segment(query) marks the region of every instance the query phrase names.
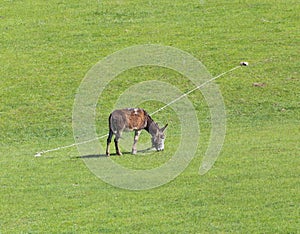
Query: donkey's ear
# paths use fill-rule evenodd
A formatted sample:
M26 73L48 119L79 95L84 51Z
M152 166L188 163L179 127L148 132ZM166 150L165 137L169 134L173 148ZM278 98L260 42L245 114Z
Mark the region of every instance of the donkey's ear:
M168 125L168 122L164 127L159 130L162 132L164 132Z

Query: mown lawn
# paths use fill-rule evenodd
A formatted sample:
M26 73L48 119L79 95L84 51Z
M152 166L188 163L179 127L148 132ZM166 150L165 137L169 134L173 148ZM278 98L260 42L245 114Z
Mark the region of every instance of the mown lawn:
M299 233L300 229L300 177L299 136L300 131L299 18L300 6L297 1L253 1L249 2L233 1L105 1L11 1L2 1L0 8L1 46L0 65L0 233L265 233ZM191 54L205 65L213 77L238 65L240 61L248 61L250 66L229 73L216 81L223 95L226 111L226 137L221 153L212 169L202 177L198 173L209 139L210 126L209 109L201 93L197 91L188 96L197 113L201 133L197 153L187 168L174 180L158 188L142 191L132 191L114 187L97 178L87 167L75 147L50 152L38 158L33 155L39 151L73 144L72 115L73 105L77 90L84 76L98 61L115 52L132 45L155 44L175 47ZM107 117L117 99L127 88L140 81L157 80L170 83L183 92L193 89L193 84L176 72L156 67L143 67L126 71L110 83L99 100L97 108L97 132L99 136L107 133ZM132 169L146 169L157 167L170 159L180 140L180 124L170 107L153 118L162 124L169 122L165 152L111 157L115 162ZM161 107L162 103L149 100L144 107L151 112ZM141 143L149 141L147 134L143 133ZM263 87L255 87L252 83L260 83Z

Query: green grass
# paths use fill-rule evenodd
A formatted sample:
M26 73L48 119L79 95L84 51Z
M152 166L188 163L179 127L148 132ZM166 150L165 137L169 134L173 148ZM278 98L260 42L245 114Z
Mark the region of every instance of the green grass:
M1 45L0 62L0 233L230 233L300 233L300 180L299 135L300 131L299 16L300 6L297 1L188 1L75 1L28 1L8 0L2 2L0 8ZM72 108L77 89L88 70L100 60L114 52L129 46L149 43L176 47L191 54L202 62L213 76L217 75L234 67L241 61L248 61L251 65L226 75L217 81L225 102L227 117L227 132L222 151L213 168L202 177L197 173L208 143L210 127L209 110L200 92L194 92L189 97L195 107L200 124L201 136L196 156L182 174L166 185L146 191L132 191L116 188L103 182L90 172L75 147L49 153L40 158L32 157L36 152L74 143L72 128ZM126 71L110 83L99 100L97 108L97 134L102 135L107 133L106 119L119 95L134 83L147 80L158 80L170 83L184 92L194 88L188 80L175 72L160 68L148 67ZM165 162L176 149L179 139L180 128L178 119L172 117L172 110L168 109L153 118L162 124L170 122L164 153L150 153L133 156L127 154L120 158L112 157L117 163L130 168L140 169L157 167ZM147 102L143 104L150 113L162 105L158 102ZM253 82L265 82L265 87L252 87ZM143 133L141 143L149 141L147 134Z

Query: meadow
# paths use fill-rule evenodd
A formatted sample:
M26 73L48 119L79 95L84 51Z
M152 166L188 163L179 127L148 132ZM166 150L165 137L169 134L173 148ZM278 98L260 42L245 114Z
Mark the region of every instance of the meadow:
M299 142L300 130L299 18L300 4L296 0L242 1L168 1L147 0L101 1L55 0L51 1L31 0L4 0L0 6L0 24L1 30L0 65L0 233L224 233L300 233L300 146ZM104 182L95 176L87 167L76 146L47 153L38 158L33 156L40 151L73 144L72 114L74 102L79 86L87 73L96 63L113 53L131 46L145 44L154 44L174 47L187 52L203 63L212 76L216 76L236 66L242 61L248 61L249 65L225 75L216 81L224 100L226 112L226 137L220 154L212 169L201 177L198 172L209 141L211 128L209 109L200 91L193 92L188 97L195 108L201 133L196 155L186 169L172 181L154 189L135 191L118 188ZM183 92L193 89L193 84L180 74L161 67L142 67L125 71L106 86L97 105L97 135L107 134L107 118L119 96L128 88L139 82L157 80L169 83ZM132 169L146 169L158 167L170 159L180 141L180 122L170 107L153 117L161 124L169 123L165 151L111 157L116 163ZM148 101L142 106L151 113L163 105L158 101ZM141 135L141 145L150 141L147 132Z

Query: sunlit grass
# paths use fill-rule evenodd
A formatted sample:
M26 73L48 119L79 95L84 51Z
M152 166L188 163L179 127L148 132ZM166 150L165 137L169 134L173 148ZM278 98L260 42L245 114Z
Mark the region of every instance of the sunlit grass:
M299 5L297 1L188 1L71 1L2 1L0 8L1 46L0 63L0 233L297 233L299 229L299 150L300 115L299 106L299 30ZM73 144L72 114L74 101L78 88L87 71L100 60L114 52L127 47L141 44L156 44L176 47L189 53L201 61L212 75L216 76L238 65L240 61L248 61L249 65L224 76L216 81L223 95L227 115L226 138L220 155L213 168L203 176L199 176L198 171L210 140L210 120L209 109L200 90L189 95L199 121L200 131L197 153L187 168L176 179L161 187L145 191L132 191L116 188L97 178L86 166L75 146L45 154L39 158L33 157L36 152ZM183 93L194 88L193 84L180 74L164 68L150 67L139 67L122 73L106 86L97 104L95 121L98 137L108 133L107 119L120 95L133 85L145 81L157 80L171 84ZM138 170L156 168L168 162L178 147L182 131L179 119L169 107L152 118L161 125L169 122L165 152L141 152L137 155L125 154L121 157L111 156L112 160L125 167ZM157 99L140 103L150 114L165 104ZM140 151L150 146L150 135L144 131L138 145ZM128 133L120 143L124 152L130 151L133 135ZM254 82L265 83L263 87L252 86ZM105 147L105 137L100 142Z

